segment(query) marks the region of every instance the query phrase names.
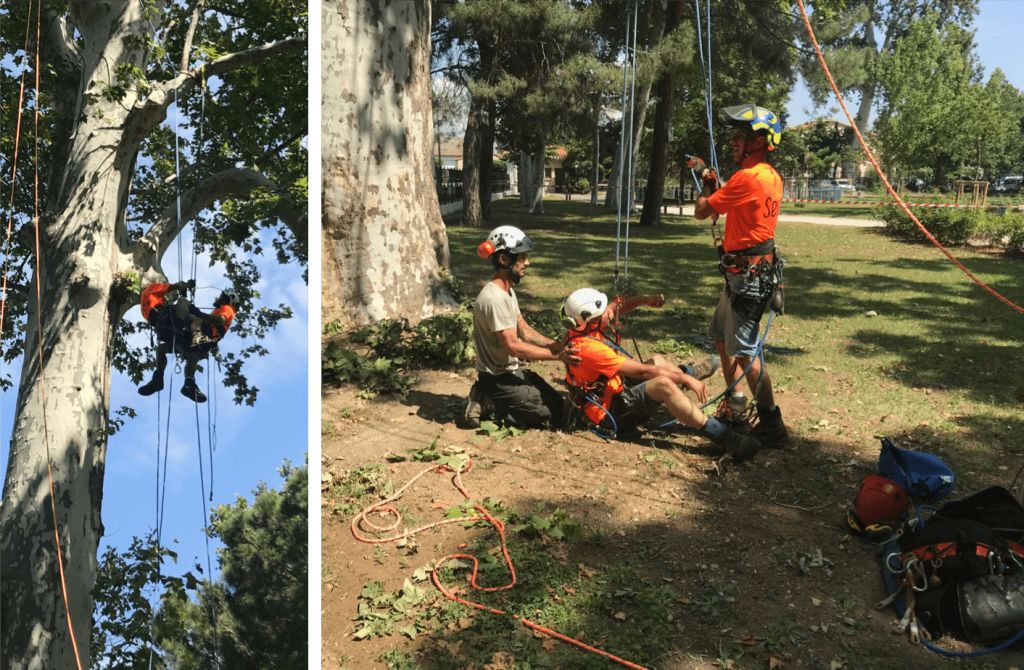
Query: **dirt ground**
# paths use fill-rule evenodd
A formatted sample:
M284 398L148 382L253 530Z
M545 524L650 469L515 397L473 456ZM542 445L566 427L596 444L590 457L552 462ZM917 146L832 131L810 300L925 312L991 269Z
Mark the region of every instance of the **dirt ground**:
M877 611L873 604L884 596L874 547L848 535L841 525L844 509L877 459L878 445L795 431L789 449L762 451L752 462L737 465L716 456L702 438L679 431L650 434L631 442L606 442L587 432L568 434L534 431L498 440L455 427L453 418L461 411L473 372L425 371L407 398L358 399L355 389L326 390L323 397L323 467L325 479L362 465L386 462L385 456L423 448L436 439L441 446L457 445L473 456L474 468L463 480L474 498L494 497L509 507L529 509L540 503L563 508L603 540L571 543L563 559L589 575L611 569L624 555L643 564L645 579L666 585L677 599L673 647L633 661L651 668L933 668L937 667L1012 668L1024 665L1024 653L1016 650L971 661L949 662L895 634L892 610ZM395 591L418 566L450 553L471 534L489 531L448 526L420 536L418 555L403 561L392 551L385 559L370 545L355 542L349 528L352 517L323 510L323 668L385 668L381 655L392 648L414 657L433 641L426 635L353 640L359 592L372 579ZM424 477L400 502L421 524L444 517L442 509L461 502L461 497L445 477ZM387 463L389 477L399 486L425 467L423 462ZM800 398L785 394L779 400L786 417L802 416ZM642 612L608 612L624 627L646 615ZM498 648L486 668L515 668ZM583 667L618 667L594 656ZM728 650L749 644L749 652L730 660ZM548 377L556 368L534 365ZM517 550L513 538L508 547L514 562ZM709 584L722 598L708 598ZM554 645L550 640L535 639L532 643ZM467 617L495 616L476 611Z

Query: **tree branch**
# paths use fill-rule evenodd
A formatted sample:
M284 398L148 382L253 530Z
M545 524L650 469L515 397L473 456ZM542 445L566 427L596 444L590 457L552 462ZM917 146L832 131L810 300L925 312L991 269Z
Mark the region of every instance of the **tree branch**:
M193 10L190 23L183 43L182 56L179 69L180 73L188 71L188 65L191 53L194 36L201 16L204 0L198 0Z
M265 175L249 168L230 168L206 178L181 195L181 218L177 218L177 202L168 206L145 234L133 246L131 253L135 266L147 270L158 266L158 261L187 224L202 211L218 201L234 197L244 197L260 187L281 197L273 213L287 225L300 245L305 248L308 232L308 218L305 209L292 203L286 192Z
M56 59L70 75L79 76L83 65L83 60L80 50L73 37L75 28L67 17L51 11L47 14L46 40L52 51L56 55Z
M126 142L136 145L166 118L167 109L177 96L182 97L194 88L201 77L210 77L227 73L266 59L289 53L299 52L307 46L307 38L302 36L281 40L224 56L212 62L181 73L171 79L155 85L147 96L135 104L126 122L124 137Z

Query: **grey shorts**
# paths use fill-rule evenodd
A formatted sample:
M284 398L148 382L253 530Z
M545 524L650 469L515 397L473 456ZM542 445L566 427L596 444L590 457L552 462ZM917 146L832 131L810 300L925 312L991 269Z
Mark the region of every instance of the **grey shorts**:
M615 418L618 433L631 432L654 416L662 404L650 398L647 393L647 382L640 382L627 388L613 399L612 412Z
M707 331L708 336L715 342L724 342L726 353L730 356L753 357L757 352L757 342L759 334L759 323L764 310L764 304L758 309L751 299L737 296L732 301L727 291L723 290Z

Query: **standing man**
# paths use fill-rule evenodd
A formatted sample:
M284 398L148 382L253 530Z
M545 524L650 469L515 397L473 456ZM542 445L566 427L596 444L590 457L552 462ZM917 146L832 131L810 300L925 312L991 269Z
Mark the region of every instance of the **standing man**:
M580 362L575 351L541 334L526 323L520 311L514 287L520 282L530 264L528 254L534 248L531 239L517 227L501 226L492 230L487 239L478 246L478 256L491 261L495 273L478 294L473 308L477 379L471 388L464 417L464 427L476 428L480 426L481 406L484 401L492 402L498 419L512 425L525 428L547 426L556 430L562 426L564 402L562 395L535 373L520 366L520 360L559 360L567 364Z
M778 267L781 262L776 253L774 237L783 190L782 180L774 168L766 161L767 153L777 148L781 138L781 126L776 114L752 103L722 109L719 118L734 129L730 141L734 160L740 167L719 190L715 173L703 166L698 166L704 187L695 204L695 219L726 216L724 238L719 242L720 266L726 281L708 330L722 359L722 370L727 383L732 384L743 369L750 365L746 378L756 403L758 422L752 433L767 447L783 446L788 440L788 432L774 398L772 382L756 352L760 320L775 288ZM734 391L720 411L721 418L738 417L747 408L742 393Z

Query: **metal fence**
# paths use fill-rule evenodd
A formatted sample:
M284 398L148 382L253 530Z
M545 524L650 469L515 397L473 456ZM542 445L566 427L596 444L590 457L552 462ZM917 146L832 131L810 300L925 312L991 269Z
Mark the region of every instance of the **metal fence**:
M461 202L463 198L463 171L454 169L440 169L435 176L435 182L437 186L437 192L440 206L456 202ZM510 190L510 182L508 174L503 171L493 171L491 178L491 193L498 193Z
M819 180L790 178L784 180L784 199L811 200L820 200L832 202L840 202L842 195L842 191L838 186L831 184L829 180Z

